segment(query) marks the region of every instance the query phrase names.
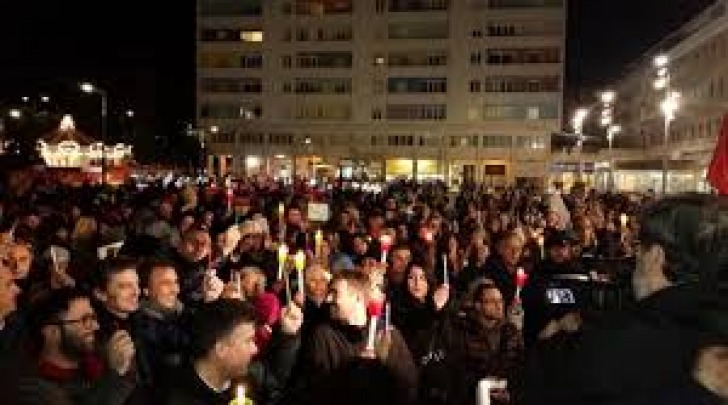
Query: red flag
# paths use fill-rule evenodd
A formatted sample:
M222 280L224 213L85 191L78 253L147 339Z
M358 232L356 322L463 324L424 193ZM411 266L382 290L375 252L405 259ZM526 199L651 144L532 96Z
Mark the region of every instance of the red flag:
M707 179L711 186L717 189L718 193L722 195L728 195L728 113L723 118L722 124L712 159L707 172Z

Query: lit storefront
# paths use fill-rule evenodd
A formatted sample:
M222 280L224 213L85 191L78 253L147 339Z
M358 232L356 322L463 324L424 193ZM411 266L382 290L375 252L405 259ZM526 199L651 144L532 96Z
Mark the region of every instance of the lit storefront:
M614 172L614 189L629 192L643 192L652 191L659 192L662 188L663 174L661 161L657 160L643 161L620 162L615 165ZM705 192L710 190L705 181L705 170L695 162L684 160L671 160L668 165L668 188L669 193L690 192ZM597 167L595 188L604 191L609 190L609 181L610 171L607 163Z
M549 181L549 186L557 183L561 184L566 190L580 183L584 184L589 187L593 187L597 182L596 164L593 162L554 162L551 166Z

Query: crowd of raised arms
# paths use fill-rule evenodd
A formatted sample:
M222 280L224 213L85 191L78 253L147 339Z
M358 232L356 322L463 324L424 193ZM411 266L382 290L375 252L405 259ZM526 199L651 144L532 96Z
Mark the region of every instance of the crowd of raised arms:
M49 181L15 179L0 186L0 402L30 404L316 404L723 404L728 398L728 204L722 196L684 195L659 198L650 194L600 193L583 187L545 192L531 188L488 188L472 185L453 192L441 183L391 182L376 188L314 187L301 182L286 185L271 178L207 179L195 182L160 180L114 186L67 186Z

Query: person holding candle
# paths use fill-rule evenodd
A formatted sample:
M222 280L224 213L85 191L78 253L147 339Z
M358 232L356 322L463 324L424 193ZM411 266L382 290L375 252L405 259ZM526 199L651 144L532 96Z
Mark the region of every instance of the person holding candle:
M503 404L518 403L522 395L525 365L525 350L520 331L506 319L506 306L504 298L496 284L489 282L483 282L477 286L471 298L470 308L467 317L461 326L464 332L465 344L465 367L467 371L466 383L468 387L475 387L479 381L485 378L493 378L506 379L509 390L491 394L492 404ZM473 403L475 390L471 389L468 393Z
M171 258L178 273L181 291L180 292L180 298L185 304L192 305L203 301L203 285L204 279L211 261L210 259L212 244L210 236L208 232L197 228L193 228L182 235L181 240Z
M284 312L281 324L281 330L283 334L294 337L281 343L274 349L286 352L293 346L293 353L280 356L270 352L264 354L258 361L253 360L259 352L254 340L256 320L255 310L250 304L237 300L222 299L202 306L194 314L191 323L191 362L180 369L173 383L166 387L164 404L173 405L229 405L236 397L236 387L233 382L248 375L255 383L253 389L246 390L245 397L251 399L254 404L265 404L272 400L271 396L280 390L280 386L272 387L272 380L277 380L276 384L281 384L285 380L297 347L297 333L302 321L301 309L289 308ZM284 358L284 363L278 364L278 358ZM270 379L261 378L267 375Z
M392 323L400 329L419 371L419 382L418 404L438 404L463 403L466 393L464 384L465 372L463 367L464 355L464 341L461 334L454 326L455 316L449 286L436 284L434 278L428 276L422 265L413 262L405 272L406 282L399 294L395 294L392 299Z
M335 275L330 285L329 298L332 320L316 327L309 338L305 340L300 352L298 378L287 404L375 403L376 398L400 404L412 404L416 397L417 387L417 373L411 354L399 331L393 326L389 331L387 356L380 358L382 351L377 350L373 353L366 351L369 320L368 309L372 294L369 278L360 272L343 271ZM371 397L373 402L362 402L362 395ZM361 386L364 381L370 382L366 390ZM393 397L382 396L384 390ZM382 383L373 384L374 380Z
M304 275L306 292L305 303L303 307L305 323L302 327L302 336L307 337L314 328L320 324L327 321L330 310L329 305L326 301L329 291L329 286L332 276L328 270L321 263L312 263L306 270Z
M496 242L496 253L488 256L483 266L479 267L468 266L461 274L459 280L459 292L467 292L475 281L482 278L492 279L501 290L507 303L513 302L516 293L515 276L517 268L521 265L521 258L524 245L524 241L516 234L512 233L508 233Z

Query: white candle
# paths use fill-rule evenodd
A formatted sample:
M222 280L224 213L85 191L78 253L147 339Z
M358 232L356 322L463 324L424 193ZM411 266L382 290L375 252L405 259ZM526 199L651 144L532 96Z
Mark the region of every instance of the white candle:
M545 255L544 248L544 239L543 235L539 234L537 238L537 242L539 246L540 250L540 255L543 260Z
M315 242L315 249L314 253L317 258L320 258L323 239L323 234L321 230L320 229L315 232L314 238Z
M288 248L285 244L281 244L278 250L278 272L277 279L279 280L283 277L285 268L285 264L288 257Z
M304 293L304 277L303 273L305 266L305 254L303 251L299 250L294 257L294 264L297 271L297 276L299 292Z
M383 234L380 238L381 260L382 264L387 262L387 255L392 243L392 238L391 236L387 234Z
M375 347L376 329L377 328L378 316L371 316L370 321L366 349L369 351L373 351Z
M477 388L477 396L476 394L477 401L477 405L490 405L491 403L490 395L491 385L491 381L488 379L483 379L479 381Z
M388 303L386 303L385 310L385 332L390 330L391 324L391 305Z
M620 216L620 220L622 228L627 228L628 218L627 214L623 213Z
M443 284L445 285L449 285L448 266L448 259L447 254L443 253Z
M227 210L228 212L232 211L232 205L234 194L234 190L230 187L229 186L226 190Z
M55 250L55 246L51 246L50 249L50 253L54 270L57 272L59 271L58 262Z
M249 403L245 395L245 387L242 385L238 385L236 388L236 392L234 400L229 403L232 405L246 405Z

